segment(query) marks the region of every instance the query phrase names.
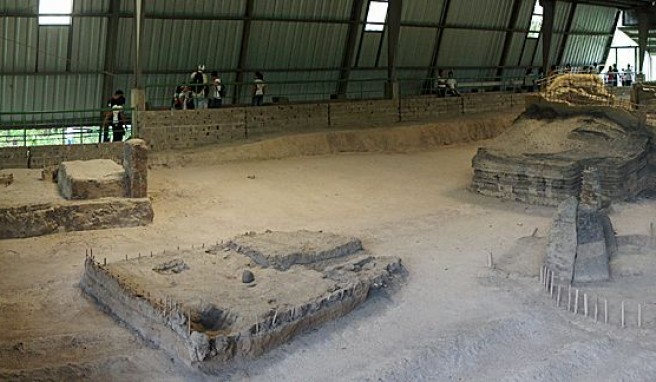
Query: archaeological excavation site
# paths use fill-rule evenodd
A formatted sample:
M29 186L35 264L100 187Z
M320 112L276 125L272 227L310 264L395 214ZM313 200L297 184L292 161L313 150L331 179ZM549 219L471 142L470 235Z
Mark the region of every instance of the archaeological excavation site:
M0 329L0 381L398 381L656 381L656 200L656 6L648 0L224 0L23 0L0 2Z

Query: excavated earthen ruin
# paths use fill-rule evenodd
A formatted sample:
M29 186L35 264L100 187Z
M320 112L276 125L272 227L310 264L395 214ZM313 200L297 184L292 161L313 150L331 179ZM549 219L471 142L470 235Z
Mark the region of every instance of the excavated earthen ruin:
M174 356L205 371L218 371L230 362L251 358L287 341L299 333L346 314L367 299L371 290L385 287L405 273L400 259L393 257L374 257L362 247L360 240L319 232L318 231L249 233L235 238L226 243L133 258L109 264L97 257L86 258L84 275L80 283L81 288L107 310L147 340Z
M595 167L599 173L601 197L613 201L630 200L652 187L655 161L652 129L630 112L615 108L600 106L581 106L571 107L561 104L542 101L531 105L514 123L511 128L479 149L472 162L474 173L471 190L482 194L534 204L555 206L569 197L578 195L581 189L582 171L588 167Z

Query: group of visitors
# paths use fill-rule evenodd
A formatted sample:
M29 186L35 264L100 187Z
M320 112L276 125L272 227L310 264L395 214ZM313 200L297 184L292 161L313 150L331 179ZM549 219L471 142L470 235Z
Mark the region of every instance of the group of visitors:
M460 97L461 95L457 88L457 82L455 78L452 70L450 70L445 74L445 70L438 69L436 78L434 79L433 88L436 93L438 97L445 98L443 97L451 96Z
M226 88L221 79L217 71L211 71L209 80L205 71L205 65L198 65L197 69L190 74L190 83L185 85L179 85L176 89L173 98L171 108L177 110L216 108L221 107L226 96ZM253 84L251 88L252 106L261 106L264 102L264 97L266 90L263 74L259 71L254 74Z
M617 68L617 64L615 64L610 66L606 74L606 81L605 81L608 86L619 86L620 84L623 86L631 86L633 82L633 76L634 74L630 64L626 66L628 67L619 71Z

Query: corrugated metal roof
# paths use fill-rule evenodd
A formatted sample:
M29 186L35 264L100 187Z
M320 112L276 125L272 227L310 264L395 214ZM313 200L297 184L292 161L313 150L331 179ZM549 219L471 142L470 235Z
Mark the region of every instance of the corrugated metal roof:
M36 66L37 49L37 30L35 18L8 18L0 17L0 53L0 73L4 73L33 71Z
M411 67L422 66L430 66L435 43L436 29L430 28L402 27L400 31L398 53L398 65Z
M147 14L172 17L179 16L243 16L245 8L245 0L146 0L144 12ZM124 12L134 12L134 1L123 1L120 9Z
M552 65L557 65L556 58L557 60L558 48L561 43L563 34L555 33L552 38L550 52L550 61ZM537 66L541 67L542 63L543 51L542 53L543 45L543 39L541 35L538 43L534 61L533 62L533 66Z
M146 13L159 17L147 19L144 26L144 84L168 82L170 87L184 81L197 64L204 63L209 69L234 70L226 76L233 78L238 64L244 21L238 19L244 15L246 0L146 0ZM268 80L297 79L336 80L343 55L353 0L254 0L254 18L312 19L317 21L252 21L246 70L264 70ZM63 108L64 102L52 97L51 88L80 89L84 96L104 99L109 95L100 95L108 20L103 17L74 17L72 27L38 27L37 17L19 18L0 17L0 70L3 86L16 83L16 78L7 79L6 73L63 72L67 70L66 56L71 56L70 71L99 72L92 75L55 75L50 81L42 80L43 100L36 102L19 95L16 99L25 101L16 110L38 110L33 107ZM456 77L495 76L506 35L504 31L453 29L444 30L437 66L457 69ZM399 69L399 78L427 73L431 62L439 20L445 0L407 0L403 3L402 22L423 24L427 27L401 27L398 63L401 67L426 68L413 70ZM452 0L446 24L486 29L508 27L513 0ZM385 67L387 60L387 33L361 32L363 26L358 26L355 57L359 68ZM578 4L572 28L575 32L611 32L616 10ZM564 62L599 60L604 51L606 37L571 34L564 55ZM525 39L525 33L513 33L507 65L540 65L542 49L537 40ZM120 18L116 71L131 71L133 64L133 19ZM74 0L74 13L107 13L110 0ZM36 14L37 0L3 0L0 11ZM522 0L516 28L528 28L535 0ZM563 32L571 7L569 3L557 2L555 31ZM353 85L369 96L382 96L382 82ZM386 69L366 71L353 69L352 78L385 78ZM166 98L172 89L148 89L148 97ZM118 75L114 86L130 89L130 75ZM293 90L308 94L308 84L279 89L283 93ZM552 60L556 58L562 34L553 37ZM122 1L122 12L131 12L135 1ZM326 71L283 71L286 69L331 69ZM323 84L316 83L316 89L327 94ZM94 108L100 104L97 98L89 102ZM215 20L213 16L232 18L236 20ZM88 79L92 88L80 83ZM29 87L41 82L31 79ZM204 20L187 20L202 15ZM319 20L344 21L323 23ZM54 98L60 105L51 104ZM362 22L367 12L362 12Z
M102 88L102 75L61 74L44 76L34 75L0 75L0 89L7 89L11 95L0 103L0 112L33 111L60 110L65 109L72 110L91 109L101 107L103 98L100 93Z
M324 19L335 20L348 20L351 14L352 0L342 0L338 1L332 0L314 0L310 1L288 0L254 0L253 13L254 17L265 17L282 16L288 18L304 18L316 20Z
M383 33L379 32L365 32L361 36L362 40L360 45L357 66L360 67L372 67L376 66L376 61L382 38L383 38Z
M108 12L109 8L109 0L73 0L73 14L98 13L104 13Z
M461 29L446 29L444 33L442 44L438 53L438 66L447 67L498 66L502 51L502 47L505 37L505 32L480 31Z
M587 4L581 4L577 6L572 26L572 31L579 32L613 33L614 23L617 9L604 7L585 5Z
M38 38L38 44L39 48L38 55L38 71L43 72L62 72L66 70L68 44L69 26L46 26L44 27L39 27Z
M147 19L144 25L144 64L147 69L156 71L177 70L193 70L199 64L204 64L209 68L218 68L222 69L233 68L237 66L241 41L242 21L216 20L205 20L201 21L181 20ZM132 62L125 59L121 64L120 68L131 68ZM131 34L132 27L127 25ZM210 30L214 33L204 33ZM164 51L161 47L168 47Z
M38 11L37 0L3 0L2 5L0 8L0 15L4 11L15 13L27 13L36 14Z
M84 72L91 71L99 71L103 70L105 53L107 18L83 17L85 18L74 18L71 30L73 34L72 39L71 70Z
M481 1L479 0L459 0L457 1L451 1L447 17L447 24L463 26L476 26L487 27L506 28L508 23L512 7L512 0Z
M440 17L445 0L416 0L412 1L404 1L402 9L402 16L401 18L402 22L412 22L432 24L436 25L439 23Z
M593 63L601 63L603 60L603 56L610 37L604 36L593 36L571 35L567 42L563 57L563 63L570 63L575 66L582 65L590 65Z
M249 44L247 66L252 69L257 68L335 68L340 66L347 32L347 25L297 22L274 22L254 21L251 25L251 39Z

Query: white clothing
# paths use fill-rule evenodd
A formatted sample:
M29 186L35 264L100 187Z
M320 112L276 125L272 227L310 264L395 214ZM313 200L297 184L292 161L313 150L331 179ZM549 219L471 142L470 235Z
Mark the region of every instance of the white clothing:
M264 95L265 84L263 80L259 79L255 79L254 84L255 82L255 95Z

